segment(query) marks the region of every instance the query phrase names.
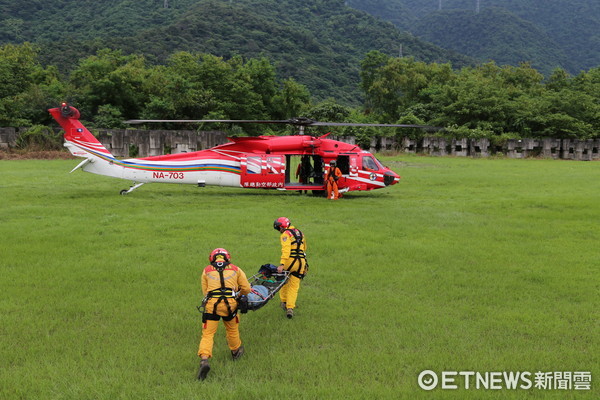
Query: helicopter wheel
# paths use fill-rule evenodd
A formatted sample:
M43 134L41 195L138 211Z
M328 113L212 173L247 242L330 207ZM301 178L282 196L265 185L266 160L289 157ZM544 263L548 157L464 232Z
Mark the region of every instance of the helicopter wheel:
M325 191L323 190L312 190L312 194L316 196L324 197L325 195Z
M128 190L126 189L124 189L120 191L120 195L126 195L128 192Z

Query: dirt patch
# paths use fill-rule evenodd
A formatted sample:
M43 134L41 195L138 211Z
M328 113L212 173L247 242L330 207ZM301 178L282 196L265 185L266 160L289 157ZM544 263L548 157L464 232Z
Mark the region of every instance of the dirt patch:
M0 160L14 160L37 159L44 159L48 160L53 159L76 159L69 152L61 151L42 150L38 151L16 150L0 150Z

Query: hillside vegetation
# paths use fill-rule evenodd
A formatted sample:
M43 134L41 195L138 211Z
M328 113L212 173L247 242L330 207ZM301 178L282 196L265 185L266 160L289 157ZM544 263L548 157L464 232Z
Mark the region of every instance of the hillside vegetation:
M480 2L480 13L476 15L476 2L472 0L432 0L425 2L421 0L349 0L348 4L394 23L399 27L447 49L454 49L483 61L492 59L499 63L516 65L520 62L529 62L547 75L556 67L560 67L574 74L600 65L600 2L593 0L563 0L547 1L525 0L493 0ZM405 14L401 19L397 13Z
M558 45L540 28L536 25L499 8L486 8L476 15L473 11L457 10L431 13L420 19L413 27L413 33L431 42L484 61L492 60L501 65L517 65L521 62L528 62L535 68L547 75L557 68L574 69L573 65Z
M40 45L42 64L56 65L63 74L73 69L80 58L90 55L103 48L122 49L127 54L143 54L150 63L164 63L170 55L177 51L207 53L228 58L238 55L248 58L265 56L273 62L280 78L292 77L309 88L313 96L320 99L333 97L345 103L357 105L361 100L358 88L360 59L370 50L378 50L388 54L398 54L401 46L404 54L426 62L450 62L456 67L473 64L473 60L402 33L391 24L345 6L343 1L239 0L232 2L224 0L184 0L168 2L169 8L164 8L164 1L115 1L108 5L102 2L66 0L51 2L17 0L10 2L2 0L0 4L1 16L0 43L18 43L26 40Z
M77 15L66 28L63 40L52 39L60 30L40 32L40 42L0 45L0 126L28 126L53 123L46 110L66 100L81 110L83 119L93 127L111 128L124 127L122 121L128 119L285 119L304 115L322 121L377 122L431 125L445 128L443 134L455 137L485 137L498 141L518 137L592 138L600 136L600 66L574 75L558 68L546 77L532 64L505 65L492 61L477 65L460 64L466 60L402 33L390 24L358 11L345 8L343 2L309 1L200 1L186 8L162 9L164 0L145 13L139 3L122 1L115 3L113 21L105 9L97 9L100 21L107 19L106 29L93 40L86 25L76 25L86 16L77 12L79 4L62 1L59 15ZM486 26L502 16L507 22L506 34L511 33L510 16L503 10L485 9L473 16L480 22L472 26L472 32L489 32L488 42L503 44ZM371 136L396 135L422 136L424 131L336 128L334 133L358 136L360 144L369 141ZM531 49L550 46L531 23L521 19L519 27L531 29ZM125 30L133 36L117 35L124 12L140 11ZM233 127L233 134L269 133L262 127ZM45 3L33 3L38 10L28 15L19 10L18 17L46 15ZM27 33L37 31L32 18ZM547 49L539 53L540 59L553 53ZM449 25L445 37L457 34ZM473 11L448 11L458 16ZM503 53L488 53L490 58L502 57ZM157 24L150 24L148 18L154 18Z
M151 65L143 56L123 54L120 50L102 49L92 56L80 59L67 78L62 78L54 66L43 67L38 60L35 47L29 44L0 46L0 126L26 126L52 123L46 110L66 100L81 109L83 118L99 128L123 127L124 119L285 119L297 116L307 116L322 121L377 122L433 125L446 128L445 133L456 137L485 137L496 140L523 137L589 138L598 137L600 130L600 67L572 76L558 69L547 79L526 63L518 67L502 66L493 63L453 70L450 64L427 63L408 57L392 57L377 51L368 52L360 63L360 88L365 99L360 107L344 106L334 99L318 101L313 98L309 89L295 80L278 78L273 64L265 57L245 59L239 55L226 59L205 53L175 52L162 65ZM423 135L422 131L345 128L335 130L336 133L358 136L361 142L375 135ZM245 134L265 133L265 128L246 128Z

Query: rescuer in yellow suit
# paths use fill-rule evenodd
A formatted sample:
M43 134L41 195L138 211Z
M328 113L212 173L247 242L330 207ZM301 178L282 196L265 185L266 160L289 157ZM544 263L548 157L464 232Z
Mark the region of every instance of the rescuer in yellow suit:
M338 183L339 178L342 177L342 173L340 169L336 165L336 161L332 160L330 163L330 167L327 172L325 177L327 194L327 198L330 199L335 200L339 198Z
M238 294L247 295L251 290L251 286L243 270L230 263L230 254L226 249L218 248L211 252L209 258L210 264L203 271L201 280L202 290L204 296L203 305L204 309L202 318L203 324L202 336L199 347L198 354L201 358L200 366L197 377L200 381L205 379L210 369L209 360L212 356L212 352L214 341L214 336L218 328L219 320L223 319L226 331L226 339L232 355L233 360L239 359L244 352L239 333L239 319L237 315L238 303L237 298Z
M285 270L290 271L290 276L288 282L284 285L280 291L281 306L286 312L287 318L291 319L294 315L294 310L301 282L308 270L308 264L306 260L306 241L302 232L298 229L291 225L290 220L285 217L281 217L274 221L274 229L280 232L281 254L280 264L278 268L278 272Z

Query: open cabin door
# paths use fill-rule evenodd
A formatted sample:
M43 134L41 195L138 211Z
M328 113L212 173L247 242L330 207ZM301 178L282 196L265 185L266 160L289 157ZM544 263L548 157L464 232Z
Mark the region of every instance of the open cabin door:
M320 155L306 154L287 154L286 159L285 186L286 190L313 191L320 191L324 190L324 178L323 180L324 171L322 158Z
M247 154L241 157L240 185L245 188L283 188L285 179L285 157L280 155L274 155L264 154L260 155L252 154Z

